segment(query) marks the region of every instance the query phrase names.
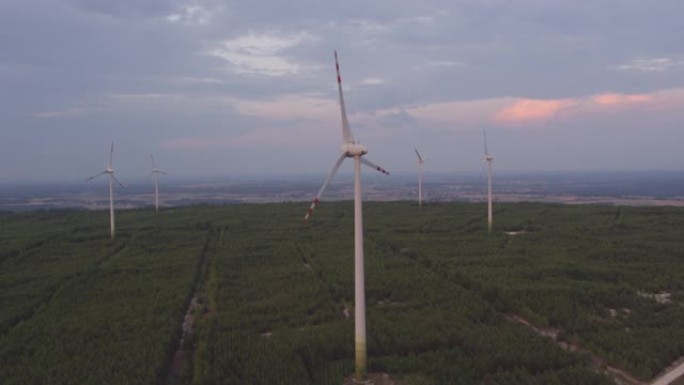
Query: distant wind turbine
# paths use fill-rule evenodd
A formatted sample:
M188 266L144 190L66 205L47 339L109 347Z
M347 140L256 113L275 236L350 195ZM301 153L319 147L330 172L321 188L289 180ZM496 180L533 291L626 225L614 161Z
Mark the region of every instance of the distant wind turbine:
M493 221L492 198L492 162L494 157L488 153L487 143L486 130L483 130L484 140L484 159L487 163L488 169L488 232L491 234L493 226Z
M426 158L421 157L420 153L414 147L414 151L415 151L418 158L419 168L419 181L418 188L419 206L422 206L422 195L423 173L423 165Z
M366 365L367 359L366 336L365 299L364 274L364 260L362 210L361 183L361 163L385 174L390 174L385 169L362 157L368 152L367 148L355 140L348 123L343 95L337 52L335 50L335 59L342 124L343 143L341 147L341 153L324 183L318 192L306 214L303 220L308 221L326 188L336 173L345 158L354 158L354 204L355 274L355 382L362 383L366 380Z
M150 154L152 167L152 170L147 179L154 178L155 186L155 208L158 213L159 205L158 182L160 173L161 175L166 174L166 172L159 170L154 159L153 154Z
M114 181L123 187L123 185L114 175L114 171L112 167L112 160L114 144L112 141L110 152L109 159L107 164L105 170L100 173L93 176L87 178L86 180L89 181L102 175L107 174L109 175L109 194L110 216L110 231L112 240L115 236L115 221L114 216L113 193L113 183Z

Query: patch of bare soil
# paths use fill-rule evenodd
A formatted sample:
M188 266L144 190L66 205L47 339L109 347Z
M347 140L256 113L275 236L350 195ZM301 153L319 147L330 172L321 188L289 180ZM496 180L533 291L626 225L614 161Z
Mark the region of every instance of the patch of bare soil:
M605 373L611 376L618 385L646 385L646 383L635 378L628 373L618 368L613 367L607 364L606 360L590 351L585 349L575 342L568 342L562 341L558 338L560 330L551 328L543 328L537 327L525 319L517 315L509 315L505 317L510 321L522 324L531 329L540 335L549 338L555 342L563 349L569 351L577 351L586 353L591 356L594 369L599 372Z
M174 355L168 376L169 378L167 382L172 383L176 381L186 373L188 366L193 354L194 347L188 347L186 341L191 340L193 332L193 327L194 321L193 312L199 305L196 294L191 300L185 315L182 326L182 333L178 348Z
M394 381L389 374L385 373L368 373L368 382L365 384L372 385L401 385ZM343 385L359 385L353 381L353 375L344 379Z

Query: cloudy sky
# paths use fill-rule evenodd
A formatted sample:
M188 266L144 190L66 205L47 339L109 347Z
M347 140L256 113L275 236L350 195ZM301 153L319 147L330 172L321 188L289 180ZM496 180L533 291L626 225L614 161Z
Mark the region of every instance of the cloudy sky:
M679 170L684 168L684 25L682 0L420 0L368 1L260 0L1 0L0 9L0 181L56 178L79 180L104 168L111 141L115 143L114 166L121 180L143 178L149 173L149 153L154 153L160 167L177 176L324 174L337 158L341 136L333 53L338 50L350 123L357 138L369 148L369 158L391 171L414 172L417 168L414 146L427 156L426 171L478 172L482 167L483 133L486 129L495 169L502 171L629 170Z

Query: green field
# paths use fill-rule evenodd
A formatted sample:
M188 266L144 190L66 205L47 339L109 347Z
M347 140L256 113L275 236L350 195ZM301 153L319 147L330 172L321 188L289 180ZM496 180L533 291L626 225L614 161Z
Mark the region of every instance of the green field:
M353 372L353 210L351 202L322 203L308 226L301 222L307 203L183 207L161 211L135 210L117 212L117 240L109 240L108 212L58 211L0 214L0 380L5 384L339 384ZM449 203L419 206L409 202L367 203L364 208L369 371L388 374L399 384L612 384L612 378L596 368L607 364L648 381L684 353L684 209L534 204L500 204L495 207L495 234L487 236L485 204ZM185 337L176 360L185 312L195 295L193 333ZM542 336L519 320L557 333L557 341ZM557 342L576 346L575 353L562 349Z

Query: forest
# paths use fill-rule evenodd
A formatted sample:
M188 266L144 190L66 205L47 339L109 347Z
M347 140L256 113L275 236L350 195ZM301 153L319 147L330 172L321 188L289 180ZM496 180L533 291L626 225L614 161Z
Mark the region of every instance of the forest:
M353 203L323 201L309 224L301 223L307 204L299 203L224 205L117 211L117 239L109 240L108 211L67 210L0 213L0 376L3 384L341 384L353 371ZM486 207L481 203L435 203L419 206L412 202L367 202L364 207L369 372L388 374L396 384L616 384L612 371L619 370L637 381L649 381L684 354L684 209L667 207L580 206L533 203L496 204L494 233L487 234Z

